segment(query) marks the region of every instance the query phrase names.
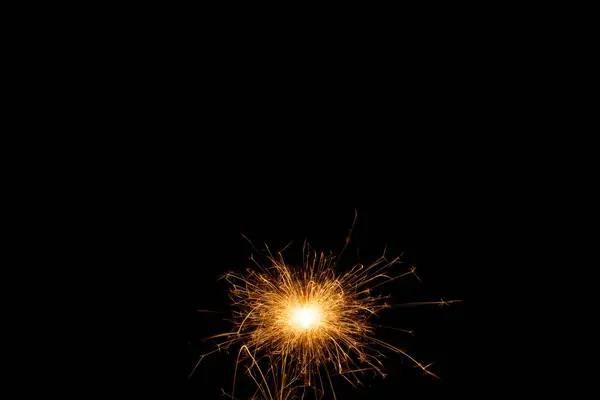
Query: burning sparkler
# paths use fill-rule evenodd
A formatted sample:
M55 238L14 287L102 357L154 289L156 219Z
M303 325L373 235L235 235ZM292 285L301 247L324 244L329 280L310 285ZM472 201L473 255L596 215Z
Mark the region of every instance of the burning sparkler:
M330 386L335 399L331 377L338 374L352 385L360 383L357 373L370 370L384 376L381 350L389 350L407 357L427 374L437 377L432 371L409 355L403 350L376 338L370 318L389 306L384 296L373 293L373 288L411 274L417 278L415 267L398 276L391 276L388 272L391 266L399 262L399 257L388 262L385 253L369 267L358 263L346 272L335 272L335 256L318 253L305 243L303 247L303 264L301 268L294 268L285 263L281 251L274 257L267 247L269 264L264 267L255 261L257 268L247 270L246 274L231 272L222 277L230 284L230 297L232 302L234 330L207 339L219 338L224 340L212 353L240 344L231 397L235 399L235 387L239 365L243 365L247 374L255 381L257 388L256 395L269 400L283 400L302 393L302 399L307 390L313 389L317 398L325 394L326 386ZM436 302L418 303L411 304L449 304L457 300Z

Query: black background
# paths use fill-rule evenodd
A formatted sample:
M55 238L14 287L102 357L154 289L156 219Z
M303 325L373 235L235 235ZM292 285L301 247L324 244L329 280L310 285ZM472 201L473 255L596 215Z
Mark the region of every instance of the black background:
M472 285L468 268L472 247L469 221L465 212L465 200L449 178L444 186L431 180L418 185L407 179L387 182L387 186L332 183L314 186L307 177L296 179L288 177L283 191L280 185L259 184L248 187L235 185L227 190L199 193L194 188L182 194L181 208L175 215L178 220L176 236L181 254L186 317L187 359L181 369L182 380L187 380L189 399L222 399L222 390L231 393L236 352L216 353L204 358L191 378L187 377L202 354L213 350L215 344L202 338L230 330L230 324L222 319L228 312L227 283L216 279L228 270L241 271L253 265L248 258L252 251L251 245L240 235L245 234L261 250L267 244L273 252L294 241L284 254L286 262L298 265L303 241L307 239L314 248L340 253L357 209L358 215L351 242L339 265L340 270L357 263L375 262L386 246L388 258L402 255L402 264L397 264L393 270L398 275L415 265L422 284L411 275L379 288L384 294L391 294L393 303L460 299L465 301L441 308L435 305L396 308L382 311L377 323L404 329L414 329L415 336L383 328L377 330L379 338L405 350L424 364L436 362L430 369L442 379L426 376L403 356L387 352L388 358L384 362L388 376L384 378L367 374L363 379L364 386L356 389L340 377L333 380L338 399L370 399L393 398L421 399L469 397L475 387L469 381L472 368L471 349L474 345L467 328L477 317L471 313L468 293ZM254 383L241 374L236 387L236 399L249 398L254 391ZM218 311L225 314L198 313L198 309ZM255 173L252 181L260 182L264 178ZM333 398L329 390L325 398Z

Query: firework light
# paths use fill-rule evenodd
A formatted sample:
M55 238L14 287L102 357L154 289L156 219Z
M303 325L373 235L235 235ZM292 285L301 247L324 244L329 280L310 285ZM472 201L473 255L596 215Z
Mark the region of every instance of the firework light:
M396 276L389 274L392 265L400 262L400 257L388 260L385 254L368 266L357 264L348 270L339 272L335 269L337 259L331 254L318 253L305 242L302 250L303 264L299 267L293 267L285 263L281 251L274 256L267 248L267 265L261 265L255 261L256 268L247 270L245 274L230 272L223 277L230 285L234 330L207 338L223 340L213 352L201 356L228 349L237 344L237 360L230 397L235 399L235 387L240 368L253 379L257 388L253 398L280 400L305 397L306 393L312 390L318 399L330 390L335 399L332 376L340 376L352 385L361 384L360 378L365 371L372 371L382 376L386 376L381 360L384 356L383 351L390 351L406 357L426 374L436 377L427 367L398 347L378 339L375 335L376 325L370 320L382 310L390 307L385 296L375 293L375 288L408 275L418 278L413 267L404 273ZM456 301L442 301L415 304L448 304Z

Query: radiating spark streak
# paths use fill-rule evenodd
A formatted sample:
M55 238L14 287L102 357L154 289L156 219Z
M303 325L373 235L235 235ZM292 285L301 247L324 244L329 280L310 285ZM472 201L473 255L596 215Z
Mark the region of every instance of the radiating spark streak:
M358 217L358 213L356 209L355 208L355 213L352 225L348 235L345 240L345 244L341 252L340 253L338 260L339 261L344 253L349 243L350 243L352 232L354 228L356 221Z
M228 394L221 388L222 395L230 398L233 400L238 400L236 399L232 396Z
M412 272L419 282L422 282L418 275L417 275L415 271L416 271L416 267L417 266L413 265L410 272Z
M342 371L341 374L353 373L360 372L369 371L372 369L368 368L361 368L363 369L358 369L346 371Z
M238 330L237 333L239 336L241 329L242 329L244 324L246 321L256 309L262 306L263 305L259 304L252 310L248 313L240 325Z
M258 388L257 391L255 392L256 394L259 390L261 392L264 398L267 398L267 393L265 392L262 384L258 382L258 381L254 375L253 376L252 371L251 367L248 367L246 368L247 372L247 376L248 374L255 383Z
M335 400L336 400L337 396L336 398L335 392L329 371L327 369L325 370L328 378L334 399Z
M256 253L260 255L260 253L253 244L248 237L247 237L243 234L241 234L242 237L247 241L248 241L251 246Z
M282 252L283 253L291 244L292 246L293 241L290 241L282 250L278 252L278 253L280 256Z
M201 356L198 361L195 365L193 369L189 375L188 374L188 379L192 378L191 377L194 373L201 362L203 358L203 356Z
M425 367L419 362L412 357L403 350L399 349L394 346L382 341L375 338L369 338L372 340L387 348L396 352L402 354L411 360L420 368L425 372L439 379L439 377L426 369L428 367L433 364L429 364L429 365Z
M442 306L451 304L459 302L462 302L462 300L452 300L446 301L443 300L439 301L419 302L403 303L394 305L394 307L412 306L419 305L437 305Z
M273 259L273 256L267 244L265 242L264 244L266 249L269 254L271 259Z
M237 332L230 332L226 333L218 334L216 335L204 338L203 340L207 340L222 337L232 336L235 335L239 335L239 333Z
M356 385L351 381L344 375L344 372L341 372L333 376L340 376L350 383L352 386L356 388Z
M253 363L249 368L250 369L255 365L261 375L265 383L267 382L255 358L251 353L247 345L242 345L238 353L238 357L237 359L236 366L234 374L234 379L232 391L232 397L234 397L235 385L237 372L237 368L239 364L239 359L242 352L245 349L248 354L248 356L252 359ZM269 387L270 386L266 385L265 386L269 395L269 399L273 398L270 392Z
M414 330L408 330L392 327L385 325L378 324L377 327L381 327L385 328L399 331L408 333L413 336L414 336Z
M283 391L285 387L285 380L286 374L284 373L286 365L287 355L288 354L284 355L282 363L282 375L281 373L282 378L281 385L280 398L284 397L283 396Z
M380 283L370 288L373 289L374 289L382 285L398 279L413 273L412 271L409 271L393 278L392 278L385 276L385 277L389 278L388 280Z

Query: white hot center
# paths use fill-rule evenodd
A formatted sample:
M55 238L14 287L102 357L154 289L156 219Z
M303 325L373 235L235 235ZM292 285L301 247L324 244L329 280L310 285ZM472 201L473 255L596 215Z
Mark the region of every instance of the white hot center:
M319 324L320 320L320 314L318 310L313 307L309 306L300 306L293 309L292 308L290 324L298 329L302 329L307 330L315 328Z

